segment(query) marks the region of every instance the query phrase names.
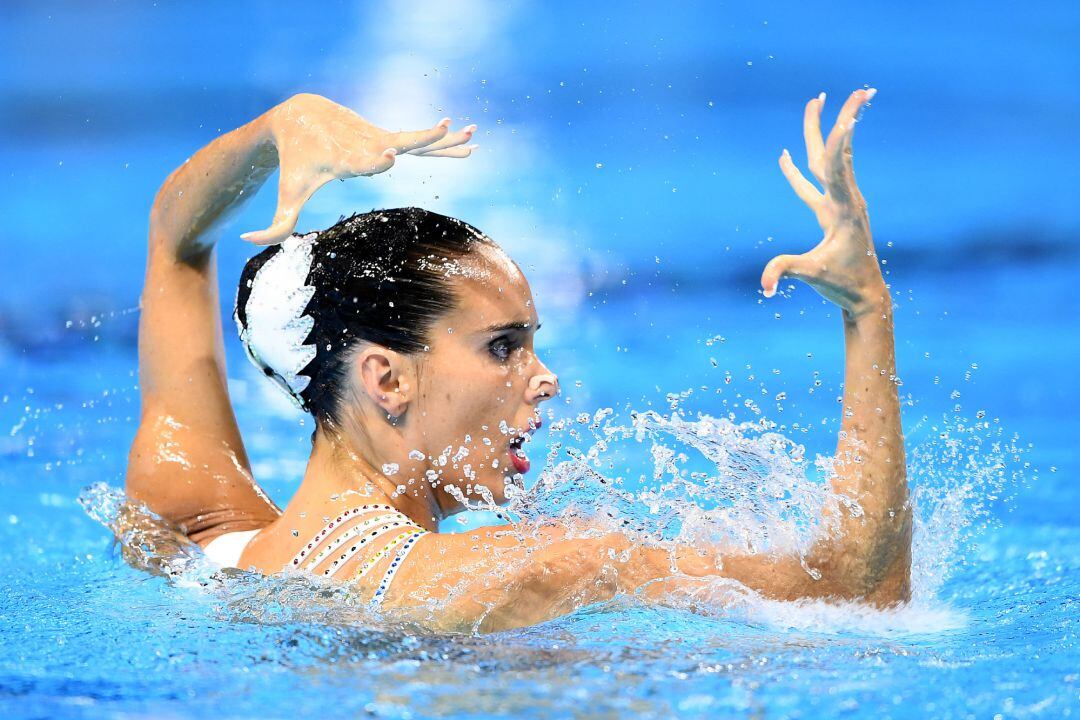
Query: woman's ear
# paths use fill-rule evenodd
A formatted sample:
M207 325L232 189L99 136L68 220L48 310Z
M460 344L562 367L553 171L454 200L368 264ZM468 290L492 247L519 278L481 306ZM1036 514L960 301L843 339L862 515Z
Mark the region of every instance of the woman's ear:
M411 396L411 387L408 377L408 366L406 358L399 353L380 346L373 346L361 352L355 366L361 386L373 402L394 421L404 414L408 407Z

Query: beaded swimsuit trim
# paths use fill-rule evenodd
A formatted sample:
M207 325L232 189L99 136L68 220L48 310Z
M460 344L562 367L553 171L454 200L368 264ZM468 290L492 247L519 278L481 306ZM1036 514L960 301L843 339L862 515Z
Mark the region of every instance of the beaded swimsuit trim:
M286 570L299 568L300 564L332 531L335 527L339 527L346 520L374 510L387 511L406 517L387 504L370 504L361 506L347 510L325 525L300 551L285 568Z
M398 520L386 523L355 540L351 546L334 559L322 573L326 577L332 575L362 548L367 543L396 529L416 527L409 523Z
M327 538L329 542L319 550L308 556L308 560L299 565L308 570L314 570L317 565L337 551L341 546L352 540L362 545L366 544L372 540L395 526L408 525L408 521L402 519L398 514L382 514L371 516L346 529L342 530L338 535ZM355 546L349 552L355 552Z
M403 545L386 570L382 580L373 597L369 604L373 607L378 607L382 602L386 594L395 575L408 555L415 546L418 539L428 531L420 530L404 540Z
M307 542L285 568L285 570L298 570L331 578L358 553L377 547L380 539L391 538L369 558L353 576L354 580L367 576L382 560L393 554L371 602L374 607L380 604L399 568L417 542L427 531L414 525L406 515L386 504L371 504L348 509L331 520ZM320 572L315 572L318 566L330 557L334 559Z

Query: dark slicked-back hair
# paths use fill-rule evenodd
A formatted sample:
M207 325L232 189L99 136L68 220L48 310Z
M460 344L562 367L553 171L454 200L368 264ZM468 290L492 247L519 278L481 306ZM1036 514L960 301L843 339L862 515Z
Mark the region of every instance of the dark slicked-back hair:
M320 422L338 423L351 348L363 340L407 355L426 351L432 324L455 305L450 268L455 261L471 253L477 244L494 244L470 223L415 207L371 211L345 218L318 234L313 243L313 259L306 283L316 289L304 312L315 320L305 344L315 344L316 356L299 372L312 379L299 396L300 404ZM273 245L250 259L242 272L237 295L236 320L243 327L247 326L246 306L257 271L281 249ZM264 368L264 373L281 376L272 368Z

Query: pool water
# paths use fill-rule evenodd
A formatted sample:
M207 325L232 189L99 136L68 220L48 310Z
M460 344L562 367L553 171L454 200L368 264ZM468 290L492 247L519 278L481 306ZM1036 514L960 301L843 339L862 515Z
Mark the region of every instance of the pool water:
M247 1L203 8L157 3L48 7L12 3L0 9L8 36L3 46L0 307L0 709L8 717L292 717L325 714L379 717L1068 717L1080 710L1080 526L1079 301L1070 273L1080 255L1075 32L1078 11L1068 3L1036 5L1019 17L1010 3L952 4L930 16L899 5L852 3L829 13L797 3L687 4L613 15L602 8L472 0L468 8L444 3L321 3L302 12ZM775 169L781 146L800 159L802 103L825 88L833 111L845 93L866 83L880 88L854 140L856 164L896 306L897 354L917 521L913 602L902 610L764 601L723 582L656 605L625 596L534 627L487 635L443 635L364 614L344 593L207 568L199 557L134 543L121 552L108 529L139 414L135 343L147 214L160 181L198 147L298 90L325 93L389 127L415 127L452 115L456 126L478 122L481 150L465 163L401 163L383 177L328 186L304 209L300 229L322 228L351 211L414 204L467 219L504 245L531 279L544 326L536 342L565 388L537 441L554 450L549 462L533 451L538 511L602 505L655 522L646 501L660 444L708 471L683 437L626 438L599 463L631 492L621 505L594 485L568 483L574 452L597 447L591 419L609 407L615 424L653 416L703 432L707 418L731 422L753 450L763 422L805 450L805 475L785 476L807 498L821 485L812 460L834 449L843 356L839 316L805 287L765 301L756 288L759 269L774 254L810 248L818 229ZM286 503L304 469L312 425L248 365L227 323L229 384L256 477L279 504ZM219 246L224 313L249 248L235 238L273 215L269 188L238 216ZM806 509L788 496L715 531L804 538ZM753 474L717 477L702 481L704 502L731 492L757 501L776 489ZM693 513L687 484L671 483L663 497L680 519ZM445 531L463 531L492 519L481 513L447 521ZM122 554L156 564L156 574L124 560Z
M921 400L905 409L909 446L939 456L956 442L973 461L966 481L953 487L959 508L940 498L920 512L936 536L916 540L916 602L900 611L758 601L699 603L695 611L622 597L535 627L483 636L449 636L363 619L265 581L217 577L195 570L168 581L123 563L104 528L84 512L76 497L94 482L122 487L123 460L137 414L133 350L122 328L134 315L121 313L92 328L98 342L70 341L72 347L6 356L4 370L17 389L2 405L5 423L1 562L6 585L0 619L6 649L0 660L4 704L24 716L97 714L195 715L227 706L229 716L285 717L288 708L389 717L465 717L578 716L711 717L730 713L822 718L860 711L894 717L1062 716L1077 702L1076 616L1080 579L1080 535L1073 511L1077 497L1073 451L1052 420L1018 422L1034 439L1017 442L1018 458L997 456L965 439L956 424L956 395L970 408L983 408L1012 434L1008 419L1024 412L1001 401L1011 368L979 344L982 333L940 329L935 282L928 282L897 309L901 348L941 348L944 357L930 362L922 352L900 351L906 389ZM618 301L620 289L571 326L547 352L554 364L596 341L595 370L570 365L568 400L556 413L568 417L617 397L640 408L668 409L667 391L626 398L624 382L641 389L651 369L620 357L683 347L680 371L667 388L698 390L699 410L719 415L730 407L714 388L761 393L744 360L765 357L771 399L783 387L795 398L781 405L788 418L815 412L814 395L836 391L839 327L823 334L815 319L784 324L749 291L639 293ZM239 413L257 470L276 499L284 501L303 467L306 432L297 416L275 408L256 374L233 352ZM1049 331L1030 316L1003 314L997 327L1020 341ZM780 313L828 313L810 292L796 292ZM1054 358L1032 358L1031 374L1078 355L1076 344L1061 342ZM720 343L713 323L693 313L712 306L730 308ZM826 452L834 425L805 435L808 451ZM919 472L914 482L944 486L959 476ZM824 383L802 369L809 351ZM965 352L951 351L948 337L963 337ZM991 358L975 370L959 356ZM651 336L632 328L681 327ZM624 347L612 348L608 338L628 338ZM693 393L681 405L689 418ZM1047 299L1062 288L1044 286Z

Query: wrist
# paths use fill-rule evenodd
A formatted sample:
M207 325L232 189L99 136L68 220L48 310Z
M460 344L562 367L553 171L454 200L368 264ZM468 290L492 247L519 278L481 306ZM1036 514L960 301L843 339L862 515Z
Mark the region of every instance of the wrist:
M863 319L872 317L887 318L891 316L892 306L891 295L888 287L880 277L855 293L855 301L843 308L844 319L848 322L858 322Z
M278 144L278 139L282 137L281 128L291 98L270 108L252 122L257 125L257 135L261 141L272 145L276 148Z
M282 139L288 135L290 124L304 124L304 111L312 112L317 110L316 106L319 100L324 100L318 96L308 93L298 93L288 98L270 109L257 119L262 125L266 140L277 147Z

